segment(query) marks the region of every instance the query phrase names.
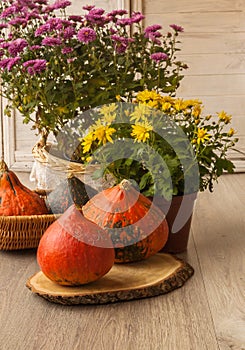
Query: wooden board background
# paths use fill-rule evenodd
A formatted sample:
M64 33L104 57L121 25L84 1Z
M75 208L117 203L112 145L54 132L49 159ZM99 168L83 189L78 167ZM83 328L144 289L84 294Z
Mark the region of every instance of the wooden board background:
M181 43L181 51L178 57L187 63L189 68L185 73L185 77L177 93L178 96L185 98L198 98L203 101L206 113L215 113L218 111L224 110L233 116L233 121L232 125L237 131L237 135L240 139L237 148L245 152L245 47L245 0L219 0L215 1L211 0L173 0L170 2L166 0L144 0L140 1L132 1L138 7L140 2L145 17L145 25L156 23L162 24L164 33L169 30L169 25L174 23L184 27L184 33L180 35ZM245 170L245 157L240 159L241 156L236 153L232 152L230 157L237 158L237 170Z

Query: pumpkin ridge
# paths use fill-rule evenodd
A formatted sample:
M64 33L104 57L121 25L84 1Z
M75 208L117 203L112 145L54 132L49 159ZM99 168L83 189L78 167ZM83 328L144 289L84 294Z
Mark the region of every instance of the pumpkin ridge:
M9 175L7 173L7 180L9 183L11 188L15 195L16 195L16 192L14 188L13 184Z
M39 215L48 213L44 200L36 193L32 191L21 183L17 176L13 171L9 171L8 167L3 160L0 167L0 199L1 197L0 206L0 215L6 216L31 215Z
M166 219L162 211L157 206L144 196L133 188L129 182L125 182L121 185L117 185L110 189L106 189L98 194L84 205L82 209L85 217L94 222L99 226L108 230L110 234L115 250L116 255L115 262L120 263L143 260L155 254L165 246L168 236L168 227ZM119 199L121 193L124 193L124 200L113 201L113 210L108 210L108 204L103 206L103 201L115 193L114 198ZM96 202L100 203L100 207L96 206ZM122 187L126 184L126 190Z

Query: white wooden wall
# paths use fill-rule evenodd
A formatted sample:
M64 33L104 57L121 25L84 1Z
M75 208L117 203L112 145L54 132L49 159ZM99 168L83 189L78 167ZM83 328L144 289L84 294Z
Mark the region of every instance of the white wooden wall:
M181 36L182 40L181 51L179 58L186 62L190 68L185 73L185 77L178 91L178 96L185 98L198 98L203 101L206 113L214 113L223 109L234 116L232 125L237 131L237 136L241 139L236 147L245 153L245 0L130 0L115 0L111 1L101 0L92 1L86 0L72 0L71 14L80 12L82 6L89 3L109 10L131 6L131 11L143 11L146 16L145 25L160 23L165 31L169 31L168 25L173 23L183 26L185 31ZM23 125L21 116L17 116L9 119L4 117L4 130L5 158L8 164L17 169L29 169L32 162L31 149L37 140L29 125ZM245 163L237 153L231 153L232 158L238 158L236 162L237 170L245 170Z
M203 101L207 113L215 113L218 111L224 110L233 116L232 125L237 131L237 136L240 140L236 147L245 153L245 0L156 0L140 0L132 2L137 9L141 8L146 16L145 21L145 25L157 23L162 25L165 32L169 30L168 25L173 23L183 26L185 31L180 37L182 41L181 48L181 53L177 56L187 63L189 68L185 73L185 77L182 81L181 86L178 90L178 96L185 98L198 98ZM245 170L245 155L242 160L240 154L232 152L231 157L238 158L236 161L237 170Z

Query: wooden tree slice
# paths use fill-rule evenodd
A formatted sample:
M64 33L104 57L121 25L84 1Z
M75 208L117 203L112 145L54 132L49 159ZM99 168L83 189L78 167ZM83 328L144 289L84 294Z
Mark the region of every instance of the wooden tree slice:
M97 281L78 287L62 286L55 283L50 280L40 271L28 279L26 286L34 293L52 302L68 305L83 304L100 304L117 302L156 296L170 292L177 288L181 287L194 273L194 269L187 263L171 255L167 254L159 253L148 259L137 263L119 264L115 264L107 274Z

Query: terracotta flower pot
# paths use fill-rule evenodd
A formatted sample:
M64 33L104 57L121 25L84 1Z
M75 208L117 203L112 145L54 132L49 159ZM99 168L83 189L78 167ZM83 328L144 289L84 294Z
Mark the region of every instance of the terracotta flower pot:
M154 203L165 213L166 217L169 227L169 237L167 242L162 251L170 253L179 253L183 252L187 250L189 236L191 224L193 210L195 201L197 197L197 193L195 193L182 196L173 196L171 201L168 201L162 197L154 196Z

